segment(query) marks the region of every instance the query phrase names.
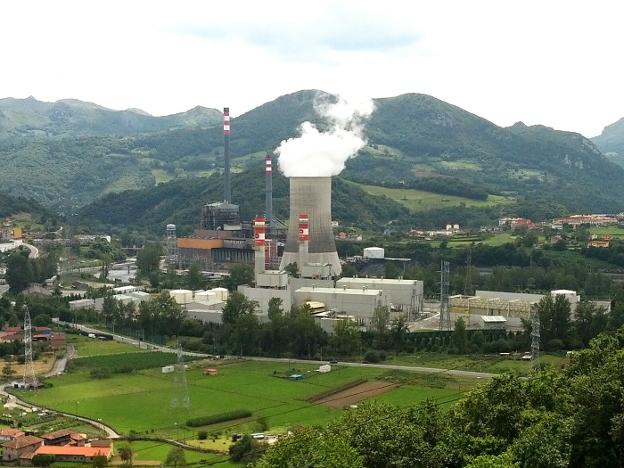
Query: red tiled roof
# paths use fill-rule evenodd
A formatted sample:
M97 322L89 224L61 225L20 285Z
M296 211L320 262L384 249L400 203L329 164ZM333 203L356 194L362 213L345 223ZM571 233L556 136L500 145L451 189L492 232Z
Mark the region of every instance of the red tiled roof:
M46 440L62 438L71 436L72 432L72 431L64 429L65 430L60 430L42 435L41 437Z
M27 436L22 436L6 442L1 446L12 449L19 449L33 445L43 442L41 438L33 436L29 436L25 435Z
M111 447L87 447L65 446L47 446L45 445L38 448L35 452L36 455L82 456L87 457L104 456L108 458L110 456L112 449Z
M22 431L18 429L12 428L4 428L0 430L0 436L4 436L19 437L24 435L26 434Z

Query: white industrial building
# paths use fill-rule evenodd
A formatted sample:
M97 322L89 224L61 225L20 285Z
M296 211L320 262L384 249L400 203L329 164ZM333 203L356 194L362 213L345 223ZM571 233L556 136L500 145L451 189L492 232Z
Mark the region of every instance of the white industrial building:
M363 249L363 255L364 259L384 259L385 256L385 252L384 248L378 247L368 247Z
M353 278L341 278L336 283L336 288L359 289L365 289L381 290L388 303L383 305L387 306L394 312L403 313L409 318L413 318L417 316L421 313L423 306L423 292L424 282L417 280L378 278L355 277Z
M357 322L363 325L369 325L373 317L376 308L385 304L383 293L379 290L369 289L325 288L308 287L303 287L295 290L295 305L302 305L311 301L324 303L326 309L353 316Z

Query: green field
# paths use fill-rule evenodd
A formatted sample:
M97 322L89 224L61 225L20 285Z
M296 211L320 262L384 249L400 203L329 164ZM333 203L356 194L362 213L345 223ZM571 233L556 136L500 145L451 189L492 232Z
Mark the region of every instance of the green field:
M443 353L425 352L420 352L416 354L392 356L388 356L388 363L410 366L432 367L439 368L491 373L497 374L500 373L513 372L521 374L527 374L531 371L531 366L530 362L521 360L519 356L515 358L497 355L455 355ZM566 358L562 356L549 354L542 354L541 359L544 364L557 367L566 362Z
M131 345L110 340L101 340L90 338L82 335L66 334L68 343L72 344L76 351L76 357L88 357L100 355L105 355L135 352L140 350L136 347Z
M70 373L52 379L53 387L22 395L35 404L103 420L122 433L152 431L170 437L195 438L195 430L179 428L188 418L245 408L253 412L254 418L265 417L270 428L282 429L301 424L324 424L336 416L342 411L304 401L309 397L362 377L372 379L383 376L385 370L369 368L340 368L328 374L313 373L314 366L297 365L299 371L309 376L300 382L276 377L274 372L283 374L288 371L287 363L273 363L241 361L221 366L218 377L205 377L200 368L190 368L186 374L192 407L190 411L172 408L172 399L177 393L173 374L162 374L160 369L145 370L98 380L91 379L87 370L78 369ZM391 401L405 406L427 399L444 399L457 393L456 387L441 388L437 385L427 386L426 383L417 385L409 383L376 398L385 401ZM234 426L238 430L253 430L255 422L246 420L241 425L236 422L223 423L207 429L211 430Z
M609 226L593 226L589 229L591 234L601 236L609 236L621 238L624 237L624 228L620 227L616 225L611 225Z
M419 190L409 189L388 188L384 187L371 185L357 184L365 191L370 194L378 196L386 196L400 203L409 209L415 212L441 208L462 206L471 207L487 207L511 203L514 199L496 195L489 195L487 200L477 200L455 196L439 194Z

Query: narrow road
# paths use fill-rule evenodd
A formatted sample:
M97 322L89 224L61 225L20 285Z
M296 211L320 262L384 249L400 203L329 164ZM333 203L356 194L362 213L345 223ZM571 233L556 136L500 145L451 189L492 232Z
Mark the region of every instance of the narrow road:
M67 348L66 355L62 358L56 360L52 369L43 376L47 378L62 374L65 370L68 361L74 358L75 354L75 350L74 346L70 344Z
M497 374L492 373L468 371L452 369L386 364L370 364L358 362L345 362L341 361L339 365L349 367L358 367L375 368L391 370L400 370L410 372L430 374L443 373L458 377L480 379L494 378ZM152 344L116 334L112 334L115 341L117 341L137 346L140 344L141 349L152 350L175 353L178 350L165 346ZM241 359L264 362L276 362L319 365L328 363L328 361L266 357L242 356ZM77 328L87 333L102 333L102 331L82 325L77 325ZM183 355L188 356L203 358L211 357L211 355L202 353L191 352L185 351ZM232 356L229 358L237 358L237 356Z
M39 256L39 249L33 245L25 243L22 243L22 247L23 246L29 249L30 251L29 257L32 258L38 258Z

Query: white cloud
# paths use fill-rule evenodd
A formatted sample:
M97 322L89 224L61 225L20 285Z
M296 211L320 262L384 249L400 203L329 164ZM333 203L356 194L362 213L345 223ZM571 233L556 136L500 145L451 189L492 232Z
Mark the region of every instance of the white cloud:
M538 123L592 135L624 115L623 64L619 58L624 36L620 23L624 9L619 2L542 1L446 0L437 2L363 1L242 1L220 2L190 1L25 1L0 3L2 57L0 96L24 97L31 95L48 100L73 97L115 108L139 107L155 114L174 113L199 104L218 108L229 104L235 115L287 92L311 88L375 97L389 96L407 92L420 92L434 95L504 126L521 120L528 124Z

